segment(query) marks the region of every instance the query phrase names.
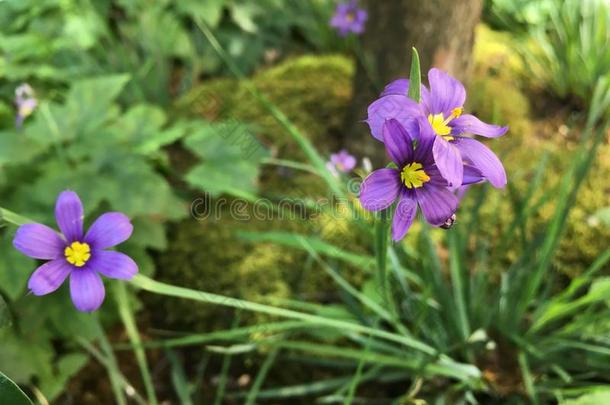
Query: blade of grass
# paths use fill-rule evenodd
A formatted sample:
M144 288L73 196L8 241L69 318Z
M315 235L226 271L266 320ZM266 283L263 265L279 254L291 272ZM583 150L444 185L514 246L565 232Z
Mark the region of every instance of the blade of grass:
M170 363L171 369L171 380L181 405L192 405L193 403L190 394L189 385L185 374L183 366L178 358L172 350L168 349L166 351L166 355Z
M128 336L132 344L132 346L140 371L144 385L148 401L151 405L156 405L158 402L156 395L145 352L141 346L142 342L133 314L126 287L123 282L114 283L115 289L115 296L119 310L119 314L125 327Z
M431 356L437 356L437 350L418 340L382 330L375 329L351 322L344 321L318 316L233 298L175 286L159 282L139 274L130 281L133 285L147 291L164 295L172 296L250 311L259 312L281 317L300 320L313 324L329 326L339 331L369 334L376 337L401 344ZM435 365L443 369L445 373L450 374L459 379L480 377L480 371L474 366L458 363L446 356L441 355L441 360Z
M418 52L416 48L412 46L412 57L410 71L410 81L409 86L408 97L415 101L419 103L421 98L421 75L420 60Z
M255 405L258 394L266 378L269 371L273 365L279 353L279 349L273 349L267 356L261 367L258 372L254 382L247 396L245 405Z

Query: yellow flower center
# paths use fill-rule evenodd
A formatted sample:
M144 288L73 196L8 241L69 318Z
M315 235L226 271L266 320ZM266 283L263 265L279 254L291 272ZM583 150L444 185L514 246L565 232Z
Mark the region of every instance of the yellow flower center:
M353 22L355 19L355 14L352 12L348 12L346 16L346 20L349 22Z
M64 253L67 261L77 267L82 267L90 259L91 255L90 250L90 246L86 243L77 242L73 242L70 246L66 247Z
M422 187L424 183L430 181L430 177L427 175L423 169L423 166L419 163L410 163L403 168L401 172L401 180L405 185L408 189Z
M451 114L445 119L442 113L433 115L431 114L427 117L434 131L437 135L441 136L448 141L455 139L450 135L452 129L448 125L454 118L458 118L463 113L463 108L460 107L453 109Z

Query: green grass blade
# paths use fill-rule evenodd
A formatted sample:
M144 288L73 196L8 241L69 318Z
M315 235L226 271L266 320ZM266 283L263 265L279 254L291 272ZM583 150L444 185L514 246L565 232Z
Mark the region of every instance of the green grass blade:
M366 334L403 345L431 356L438 356L437 351L432 347L415 339L378 329L368 327L355 323L289 310L224 296L171 285L156 281L138 273L131 281L133 285L147 291L158 294L177 297L250 311L264 313L276 316L304 321L311 324L329 326L339 331ZM458 363L446 356L441 355L438 365L448 372L454 372L457 379L480 378L480 371L474 366Z
M133 346L133 350L138 364L144 385L148 401L151 405L156 405L158 402L156 395L145 352L141 346L142 341L133 315L132 307L129 301L125 284L121 282L115 283L115 295L121 319L125 327L128 336Z
M408 97L415 101L419 103L421 98L421 75L420 60L419 55L417 49L413 47L412 50L412 57L410 70L409 89L408 93Z
M171 380L181 405L191 405L193 404L190 393L189 386L184 370L183 366L178 358L171 349L166 350L166 355L170 363L171 369Z
M279 350L273 349L267 356L261 367L249 392L247 396L245 405L255 405L257 397L269 371L273 365L277 357Z

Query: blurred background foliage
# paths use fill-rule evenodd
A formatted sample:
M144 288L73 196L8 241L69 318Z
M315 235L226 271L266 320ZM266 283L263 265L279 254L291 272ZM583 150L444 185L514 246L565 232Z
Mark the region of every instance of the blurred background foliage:
M135 234L124 248L137 261L143 273L174 284L260 302L311 306L310 311L371 324L371 309L358 307L356 299L333 283L332 268L368 299L382 304L373 284L371 235L361 229L371 218L355 223L323 213L308 221L239 221L222 211L220 220L194 221L189 210L194 199L208 192L213 201L265 197L274 203L285 197L310 201L329 196L322 179L308 172L279 166L278 159L304 160L303 152L249 92L252 84L284 113L324 155L351 143L342 126L352 95L352 80L361 50L355 38L341 39L327 26L335 1L161 0L10 0L0 3L0 193L4 207L50 225L56 195L65 188L75 189L83 200L88 218L108 209L124 211L134 220ZM600 386L610 384L606 358L610 350L608 267L604 260L610 238L610 149L607 131L594 152L599 153L571 201L569 218L559 222L557 194L589 131L587 115L602 123L609 118L610 76L610 6L605 0L486 0L481 24L477 27L468 108L485 120L509 124L510 135L493 144L511 175L506 193L468 192L461 214L462 229L448 235L418 227L392 258L416 286L406 294L404 323L418 328L414 335L483 370L485 387L439 378L409 380L409 373L371 369L363 378L364 394L400 396L392 382L413 383L402 404L421 398L442 403L472 403L476 394L482 403L560 400L594 392L564 404L604 403ZM27 280L36 264L11 249L14 228L0 228L0 369L39 398L80 403L112 403L112 392L101 380L105 370L92 360L86 344L101 339L92 318L72 310L66 289L41 299L25 293ZM236 355L214 349L156 350L152 354L160 396L201 401L237 401L251 382L273 353L239 348ZM294 350L278 361L279 371L270 370L271 388L261 395L281 401L325 396L329 404L334 391L345 393L358 360L324 361ZM148 295L133 296L144 338L156 339L235 328L234 310ZM515 304L523 304L518 290L531 281L525 275L540 272L544 282L525 329L507 318L511 311L495 301L498 288L511 288ZM15 128L14 90L25 81L34 88L39 105L21 128ZM321 330L302 334L330 346L351 343L365 352L388 351L400 357L400 347L375 347ZM249 80L236 80L202 34L201 25L208 26ZM108 300L99 315L114 342L125 341L114 298ZM466 290L469 294L469 336L455 320L461 313L440 311ZM454 294L447 269L448 256L462 267L467 288ZM547 273L531 252L544 247L549 234L557 238ZM271 316L239 313L241 325L276 321ZM132 359L123 352L118 359L129 376L138 375ZM367 381L388 383L388 390L371 388ZM315 253L305 248L295 235L305 237ZM250 334L252 340L267 334Z

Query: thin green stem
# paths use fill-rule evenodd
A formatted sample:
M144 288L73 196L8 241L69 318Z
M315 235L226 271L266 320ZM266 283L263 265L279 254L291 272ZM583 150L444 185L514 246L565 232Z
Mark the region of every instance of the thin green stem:
M245 405L255 405L257 396L268 373L275 361L279 352L279 349L273 349L267 356L261 367L251 388L247 396Z
M130 303L125 284L121 282L115 284L115 294L120 316L124 325L132 346L140 371L149 403L155 405L158 403L153 384L145 352L142 346L142 342L133 314L132 307Z
M379 338L397 343L436 358L440 354L432 347L415 339L378 329L368 327L352 322L339 320L290 310L252 302L171 285L156 281L142 275L136 275L132 281L133 285L147 291L163 295L172 296L203 302L273 315L286 318L301 320L311 324L329 326L339 331L366 334ZM440 359L432 367L444 369L449 374L459 379L480 378L480 371L474 366L458 363L444 355L440 355Z

